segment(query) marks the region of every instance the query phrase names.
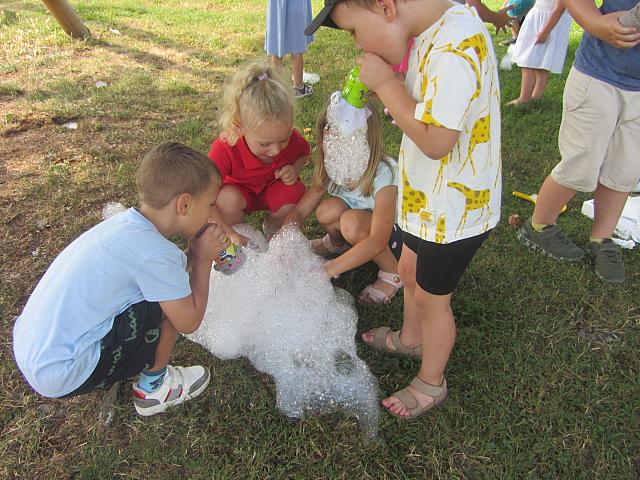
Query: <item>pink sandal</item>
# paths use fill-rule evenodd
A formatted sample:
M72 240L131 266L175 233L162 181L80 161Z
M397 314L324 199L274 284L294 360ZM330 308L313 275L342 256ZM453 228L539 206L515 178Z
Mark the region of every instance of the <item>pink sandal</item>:
M324 256L337 255L341 254L350 248L349 244L345 242L342 246L334 246L331 241L329 234L326 234L324 237L316 239L311 240L311 245L313 252L320 256Z
M387 294L376 288L371 284L364 288L357 298L358 302L362 305L373 305L389 303L398 291L398 290L404 286L398 274L380 271L378 273L378 280L394 287L392 294Z

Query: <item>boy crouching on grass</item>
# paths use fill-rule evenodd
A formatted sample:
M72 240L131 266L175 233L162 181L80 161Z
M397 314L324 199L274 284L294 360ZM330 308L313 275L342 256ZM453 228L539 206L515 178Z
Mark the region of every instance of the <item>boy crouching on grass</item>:
M109 386L140 373L140 378L133 388L135 408L140 415L150 416L199 395L209 383L210 373L203 366L175 367L167 364L179 333L192 333L202 322L208 298L210 272L214 258L229 245L223 230L213 223L194 239L208 220L219 190L220 176L212 162L204 155L178 143L166 143L152 149L144 157L137 174L140 209L132 208L103 221L80 236L61 252L39 282L14 326L13 345L16 362L30 385L39 393L48 397L71 397ZM191 241L192 267L190 275L186 270L186 255L168 239L175 235Z

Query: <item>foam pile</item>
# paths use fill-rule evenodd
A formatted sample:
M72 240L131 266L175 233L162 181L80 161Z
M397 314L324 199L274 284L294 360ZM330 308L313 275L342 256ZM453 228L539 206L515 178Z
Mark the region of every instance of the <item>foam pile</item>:
M357 316L352 296L344 290L334 289L323 269L324 260L313 254L308 241L297 227L286 226L276 234L268 245L260 233L247 225L235 226L238 231L252 239L257 246L255 250L245 249L246 259L244 266L233 275L228 276L212 271L209 301L204 321L198 330L188 337L222 359L245 357L260 371L270 374L275 379L278 408L289 417L299 418L307 414L341 410L356 415L365 434L375 436L378 422L378 393L377 382L363 361L357 357L355 343Z

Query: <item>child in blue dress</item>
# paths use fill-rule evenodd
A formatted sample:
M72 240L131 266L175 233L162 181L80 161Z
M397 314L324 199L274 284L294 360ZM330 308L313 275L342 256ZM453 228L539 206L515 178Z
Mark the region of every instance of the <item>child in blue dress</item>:
M267 21L265 43L265 50L271 58L271 63L282 69L283 57L290 53L292 57L292 69L293 95L298 98L310 95L313 91L311 85L303 83L304 65L303 55L306 51L307 45L313 41L313 35L307 37L303 31L311 21L312 17L311 0L269 0L267 10Z

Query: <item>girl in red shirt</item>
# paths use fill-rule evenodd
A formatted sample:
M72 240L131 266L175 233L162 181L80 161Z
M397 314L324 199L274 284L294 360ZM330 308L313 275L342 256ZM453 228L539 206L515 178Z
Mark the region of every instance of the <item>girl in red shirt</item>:
M294 102L291 90L282 80L276 68L262 63L252 63L237 73L225 91L223 111L220 118L221 134L212 144L209 155L221 173L223 184L215 204L222 218L217 218L233 240L234 235L230 225L244 222L246 214L256 211L268 210L263 225L264 234L269 239L281 226L285 217L305 193L305 187L297 175L308 161L310 150L308 142L293 128Z

